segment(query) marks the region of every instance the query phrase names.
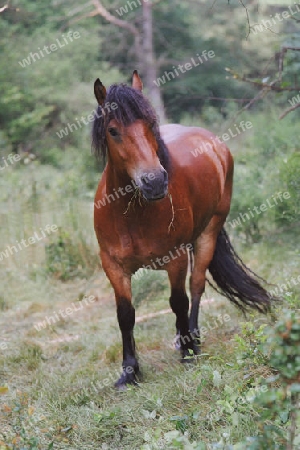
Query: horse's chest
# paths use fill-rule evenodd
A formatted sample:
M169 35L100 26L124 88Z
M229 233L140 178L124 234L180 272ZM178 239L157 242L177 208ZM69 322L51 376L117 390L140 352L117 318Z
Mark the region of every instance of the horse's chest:
M190 242L189 239L192 234L193 227L192 212L186 205L173 202L169 197L157 204L147 204L147 209L136 205L125 213L119 214L112 207L110 211L106 210L106 217L98 215L98 230L97 234L100 245L113 259L122 264L126 261L134 261L134 263L150 261L154 257L167 254L169 250L181 244Z

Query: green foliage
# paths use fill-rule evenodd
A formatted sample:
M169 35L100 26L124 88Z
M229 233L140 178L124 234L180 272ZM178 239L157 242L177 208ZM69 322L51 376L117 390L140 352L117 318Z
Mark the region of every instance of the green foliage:
M268 391L256 397L255 402L261 410L259 418L260 426L260 431L259 435L251 439L249 443L244 447L250 450L283 450L296 448L300 443L299 435L297 430L299 415L300 393L300 315L294 311L286 310L283 314L274 327L268 330L268 337L264 344L265 352L269 354L269 364L276 373L276 376L269 377L265 381ZM277 387L273 387L275 382L281 384Z
M62 31L61 22L56 15L63 10L62 4L56 5L42 1L40 7L33 8L31 1L14 1L17 11L9 10L1 15L0 32L6 36L6 44L0 54L0 80L3 87L3 94L0 100L0 119L3 126L3 138L7 146L12 148L15 152L31 151L38 156L43 163L52 163L51 158L47 159L49 149L64 149L72 145L89 152L90 145L90 132L91 124L78 126L76 130L60 139L56 133L66 128L68 124L77 124L76 119L87 116L96 108L92 90L92 81L100 71L108 73L112 81L119 77L116 69L109 69L106 63L99 64L97 56L100 43L96 28L91 30L79 23ZM43 53L43 48L59 41L64 43L63 34L69 43L49 54L39 55L39 48ZM69 32L77 32L81 36L76 40L68 41L67 37ZM30 59L31 52L37 54L40 58ZM30 61L29 65L21 66L25 59ZM55 165L59 164L56 152Z
M189 438L186 434L184 435L179 431L175 430L163 434L163 438L161 438L161 430L154 430L154 433L150 435L147 431L144 436L144 440L150 442L142 445L141 450L158 450L162 448L162 441L164 446L163 448L168 449L191 450L207 450L205 443L195 442L191 442Z
M29 370L35 370L40 364L42 360L42 350L40 346L34 343L30 342L25 342L20 346L18 354L12 356L12 361L20 366L24 366Z
M288 201L279 205L278 209L276 211L276 221L279 225L283 225L300 222L300 149L299 147L297 153L295 153L282 160L281 164L279 164L279 176L278 178L282 184L284 190L290 193L290 197Z
M280 379L287 385L295 382L300 383L300 318L296 311L287 311L281 319L277 323L274 329L270 333L267 343L271 351L270 362L271 366L278 370ZM298 392L295 388L293 392Z
M143 302L147 302L151 298L155 296L159 297L167 288L168 284L166 277L164 273L150 270L144 270L137 273L137 279L133 278L133 284L132 288L133 292L134 306L137 307Z
M288 225L299 222L299 213L300 193L299 184L300 174L298 132L298 122L292 116L288 116L280 127L276 124L278 112L276 110L272 112L253 115L250 119L253 125L253 131L245 138L243 151L238 150L235 154L235 170L233 195L230 214L228 221L228 229L248 243L258 242L277 229L278 225ZM287 198L278 197L280 193L286 193ZM266 206L265 210L260 209L261 204Z
M145 380L139 389L130 388L120 395L109 386L86 390L79 388L93 380L116 379L121 358L121 348L111 291L106 292L107 281L100 271L98 284L89 276L98 269L97 245L92 227L92 202L101 167L90 157L90 125L83 126L60 139L56 133L96 108L91 85L98 75L106 85L128 80L137 63L132 36L99 17L89 17L70 24L77 9L79 15L87 13L86 2L11 0L10 8L1 13L0 32L5 37L0 56L0 80L2 87L0 102L0 134L1 156L14 151L23 155L20 162L2 171L0 178L1 224L1 248L32 235L46 224L57 224L60 230L38 245L33 245L1 264L1 334L0 375L11 387L7 394L5 408L0 416L0 450L49 450L53 448L116 448L226 450L284 448L297 417L296 403L299 399L298 365L299 331L293 318L281 321L280 333L269 339L265 325L243 324L240 335L232 340L232 329L210 332L204 344L204 353L191 368L181 367L169 346L174 330L174 318L167 315L136 326L141 363ZM206 0L194 2L174 0L174 2L154 2L154 45L158 56L159 76L205 50L214 50L216 57L161 86L169 119L225 132L235 117L253 122L253 129L228 143L236 159L235 181L231 217L247 212L253 206L258 206L277 192L287 190L292 194L289 200L242 223L232 231L251 244L264 238L265 245L256 244L255 264L278 277L298 269L296 258L290 258L285 244L297 246L289 235L281 235L277 243L277 259L265 238L281 226L296 225L299 220L299 129L297 111L278 123L279 110L273 110L275 104L283 105L281 93L272 101L254 105L240 116L235 116L246 99L254 95L254 89L226 77L225 66L261 78L268 60L277 51L278 37L275 33L264 33L244 39L247 32L246 12L238 0L208 5ZM37 334L32 323L44 319L46 310L53 312L78 298L78 294L91 284L101 298L101 308L83 310L76 320L64 321ZM160 272L149 272L133 283L134 302L137 309L146 300L157 309L165 307L169 294L167 278ZM23 68L20 64L30 53L54 42L71 30L80 32L80 39ZM299 57L289 53L285 62L285 80L292 83L299 70ZM136 8L124 18L142 29L142 8ZM104 1L105 6L116 16L114 9L124 4L124 0ZM258 12L250 2L247 8L258 23L261 9L273 13L261 5ZM33 420L32 403L42 412L40 420ZM295 40L284 42L299 46L299 34L295 32ZM21 399L17 391L22 387L29 397ZM293 296L288 303L297 308L300 302ZM239 100L216 100L210 97L234 98ZM70 430L69 424L75 424L68 436L63 430ZM261 385L260 376L268 379Z
M75 278L85 278L95 270L96 265L95 255L91 253L90 249L85 243L83 239L77 239L67 231L59 227L59 231L50 240L50 241L45 248L46 255L45 268L46 273L60 280L65 281Z
M4 414L10 418L11 423L12 433L8 434L7 433L6 442L0 441L0 450L41 450L41 448L48 450L53 449L53 442L47 443L43 442L43 446L40 438L36 437L35 433L36 419L34 415L34 408L30 405L30 401L27 394L25 393L18 392L14 401L14 405L13 410L5 405Z
M263 346L267 338L265 330L267 326L265 323L259 326L256 325L254 320L250 322L245 322L241 324L241 334L235 336L235 340L237 343L238 361L242 364L248 367L255 367L259 366L264 365L268 362L268 357L264 352L264 348Z
M12 146L14 151L32 151L45 161L44 154L51 148L65 149L69 145L85 149L89 147L90 126L85 125L61 139L55 134L69 124L76 123L76 119L91 113L95 106L92 90L92 81L100 74L105 84L128 79L133 69L137 67L136 55L133 49L133 37L127 30L122 29L121 36L118 28L109 24L101 17L83 19L72 24L67 23L71 14L85 10L84 5L71 6L60 1L44 2L34 6L30 0L14 0L14 9L7 9L1 16L0 31L6 38L0 57L0 80L3 87L3 94L0 100L0 119L4 126L3 136L7 146ZM206 15L206 2L200 2L196 5L176 0L172 6L163 2L156 3L153 9L154 45L159 61L159 76L181 63L187 62L204 50L215 52L215 57L161 87L170 119L179 121L187 112L196 117L207 107L214 107L223 117L229 115L226 104L209 97L233 98L253 96L253 87L243 86L226 77L225 67L231 64L237 69L248 71L264 61L267 46L255 47L249 43L245 44L245 13L240 4L220 5L221 13L220 20L214 15ZM24 67L20 63L30 56L71 32L80 32L80 38ZM142 6L126 14L126 19L138 28L142 28ZM112 14L116 15L110 2L103 2ZM206 17L199 28L199 19L202 14ZM233 15L236 26L231 26ZM270 57L272 48L266 52ZM162 45L165 50L161 56Z

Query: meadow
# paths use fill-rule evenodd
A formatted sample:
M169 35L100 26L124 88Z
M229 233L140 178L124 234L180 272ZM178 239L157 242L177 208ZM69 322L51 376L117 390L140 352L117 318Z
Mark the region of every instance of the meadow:
M86 163L92 155L79 155L74 164L70 165L70 155L65 154L65 166L59 168L28 158L6 168L1 178L1 251L16 245L18 251L2 254L0 304L1 311L0 358L1 388L0 449L112 449L211 449L266 448L259 444L256 448L247 438L261 435L263 423L270 424L287 436L291 425L286 407L274 419L261 419L265 407L255 403L255 397L282 385L274 378L269 387L264 381L278 373L269 363L269 354L261 349L268 331L286 310L299 312L300 299L298 231L288 223L277 226L275 207L257 217L256 235L252 229L254 219L242 222L238 227L227 227L235 246L245 262L260 275L272 283L284 300L269 317L251 313L245 318L224 298L208 287L201 304L202 353L193 364L180 365L178 351L174 350L175 319L168 309L169 290L165 272L146 271L134 281L134 301L137 319L135 333L142 374L140 385L121 393L112 387L120 372L121 354L121 338L116 317L113 292L100 266L92 218L94 192L101 172L88 170ZM236 181L231 220L238 211L248 211L239 205L246 204L248 209L278 190L270 190L270 166L264 193L247 200L243 196L244 187L240 170L243 166L243 159L248 153L248 171L255 159L257 150L254 146L264 133L250 134L232 142L236 162ZM53 231L29 245L29 238L54 225ZM272 182L283 192L290 187L276 176ZM274 449L286 448L282 437L273 438ZM292 448L300 448L299 428ZM291 122L284 130L287 136L295 125ZM254 128L258 130L261 119L253 118ZM272 129L268 136L272 140L279 129ZM261 154L268 145L261 143ZM22 239L26 240L27 246L21 246Z
M300 260L299 237L300 215L299 75L300 59L299 9L284 2L192 0L153 1L93 0L51 1L11 0L0 5L0 29L3 40L0 55L0 224L0 450L155 450L159 449L206 450L300 450ZM133 281L133 300L136 311L135 335L142 376L138 386L119 393L113 386L121 371L122 349L113 291L101 268L93 225L94 195L105 164L91 155L91 129L96 103L93 93L93 82L99 77L105 85L129 81L135 68L141 73L145 91L162 121L207 128L228 145L235 159L234 188L230 214L226 226L234 247L247 265L270 283L269 290L282 298L267 317L251 312L244 316L208 285L201 304L202 354L188 364L179 364L180 354L174 347L175 319L169 308L169 288L166 272L142 270ZM200 145L194 152L194 157L208 150Z

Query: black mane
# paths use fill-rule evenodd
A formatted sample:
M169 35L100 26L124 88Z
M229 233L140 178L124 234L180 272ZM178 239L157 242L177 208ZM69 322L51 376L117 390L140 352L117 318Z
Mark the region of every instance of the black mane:
M158 156L163 167L168 171L168 150L160 134L157 115L149 101L145 98L141 92L125 84L114 84L108 89L105 102L109 107L110 111L105 107L98 106L97 111L94 116L92 132L92 147L96 156L102 156L103 160L106 160L107 150L106 129L110 120L114 119L123 126L128 126L138 120L142 120L151 126L158 145ZM114 103L118 106L114 110L110 107Z

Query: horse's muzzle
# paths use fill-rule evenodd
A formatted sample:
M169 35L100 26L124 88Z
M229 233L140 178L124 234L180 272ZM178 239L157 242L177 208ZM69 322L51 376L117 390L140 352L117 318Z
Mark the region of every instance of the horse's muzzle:
M165 198L168 192L168 175L165 169L162 168L157 171L143 173L140 179L139 188L144 198L149 201L153 201Z

